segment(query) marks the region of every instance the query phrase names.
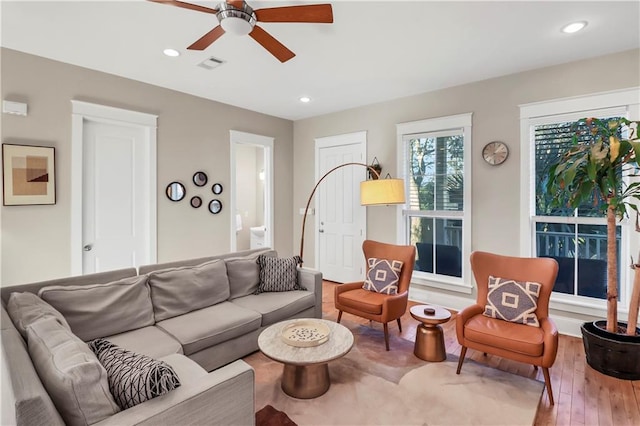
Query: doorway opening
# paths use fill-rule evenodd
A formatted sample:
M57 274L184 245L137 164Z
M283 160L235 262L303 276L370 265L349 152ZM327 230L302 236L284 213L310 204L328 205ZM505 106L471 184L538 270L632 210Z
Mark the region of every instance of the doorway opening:
M231 251L245 250L266 247L273 247L273 138L264 136L231 130L231 198L230 202L231 210Z

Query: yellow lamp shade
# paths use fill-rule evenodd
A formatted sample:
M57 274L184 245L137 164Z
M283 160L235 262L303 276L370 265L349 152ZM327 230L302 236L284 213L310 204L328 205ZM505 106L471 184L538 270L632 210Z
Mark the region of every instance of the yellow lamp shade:
M392 179L387 179L368 180L360 183L360 194L361 204L366 206L371 205L400 204L405 204L404 180L400 179Z

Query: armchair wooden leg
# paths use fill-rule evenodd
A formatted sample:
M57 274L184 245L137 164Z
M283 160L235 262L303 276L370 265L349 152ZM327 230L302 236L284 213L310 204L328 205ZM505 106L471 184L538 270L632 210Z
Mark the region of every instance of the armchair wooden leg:
M383 324L384 330L384 334L386 350L389 351L389 340L388 327L387 323L385 323Z
M341 311L339 311L337 321L337 323L340 323L342 315L343 312Z
M461 368L464 361L465 355L466 355L467 347L463 346L462 346L460 355L457 369L456 374L460 374Z
M399 318L397 318L397 322L399 329L400 334L402 331L401 319Z
M554 405L553 393L552 392L550 377L548 368L544 367L542 368L545 380L545 384L549 398L550 404Z

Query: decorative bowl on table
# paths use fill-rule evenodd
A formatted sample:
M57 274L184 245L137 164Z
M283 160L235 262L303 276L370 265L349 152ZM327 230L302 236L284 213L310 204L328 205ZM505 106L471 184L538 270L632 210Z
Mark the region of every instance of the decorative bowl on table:
M281 337L286 344L296 347L309 347L318 346L328 341L330 336L330 329L327 325L320 321L312 319L306 319L293 322L282 328Z

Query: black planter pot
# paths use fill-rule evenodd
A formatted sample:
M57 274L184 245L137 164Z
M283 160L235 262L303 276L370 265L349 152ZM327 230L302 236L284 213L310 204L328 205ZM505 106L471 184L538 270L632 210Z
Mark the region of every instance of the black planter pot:
M597 321L584 323L581 328L583 337L583 341L587 362L591 367L600 372L609 376L627 380L640 380L640 341L639 328L637 335L633 336L611 333L595 324L603 324L603 328L606 321Z

